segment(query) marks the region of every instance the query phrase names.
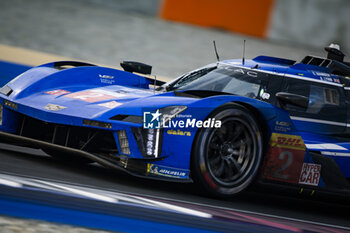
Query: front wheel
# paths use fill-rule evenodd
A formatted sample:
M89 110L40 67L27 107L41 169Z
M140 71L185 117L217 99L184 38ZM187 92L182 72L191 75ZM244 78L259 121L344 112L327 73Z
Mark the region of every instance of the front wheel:
M237 104L230 103L224 105L213 112L208 118L214 118L222 123L220 128L214 128L200 129L196 138L192 154L192 161L193 179L213 195L227 197L237 194L247 188L253 181L257 173L261 161L263 144L260 129L252 115L245 107Z

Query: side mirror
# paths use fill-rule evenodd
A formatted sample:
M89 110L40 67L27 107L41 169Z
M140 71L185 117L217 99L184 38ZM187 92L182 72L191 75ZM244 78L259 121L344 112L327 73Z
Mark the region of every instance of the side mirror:
M278 100L282 108L285 109L286 104L288 104L304 108L306 109L308 107L309 99L308 97L303 96L295 94L283 92L279 92L275 95Z
M151 74L152 66L143 63L131 61L122 61L124 62L120 63L121 66L125 71L133 73L134 72L135 72L148 75Z

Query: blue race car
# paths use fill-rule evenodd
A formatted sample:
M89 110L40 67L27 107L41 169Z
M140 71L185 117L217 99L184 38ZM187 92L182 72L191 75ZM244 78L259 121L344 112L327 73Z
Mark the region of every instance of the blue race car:
M135 62L125 62L121 64L125 71L91 65L86 63L68 61L50 63L35 67L23 73L0 89L0 137L3 142L41 149L55 158L71 162L85 163L96 162L108 167L123 170L133 175L150 178L181 182L197 182L209 193L219 196L230 196L241 192L254 182L291 185L297 187L337 191L348 194L350 189L350 107L350 66L344 59L344 54L335 46L326 47L328 58L306 56L299 64L292 60L265 56L259 56L251 60L233 60L219 61L188 73L168 83L150 79L151 66Z

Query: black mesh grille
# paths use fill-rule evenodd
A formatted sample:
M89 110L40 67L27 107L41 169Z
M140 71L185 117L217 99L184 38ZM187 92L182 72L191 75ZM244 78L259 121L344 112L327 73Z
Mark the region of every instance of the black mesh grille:
M59 145L82 150L92 153L118 153L116 143L113 135L110 131L94 129L85 127L80 127L64 125L54 124L35 119L27 116L21 115L19 121L17 133L18 135L47 142Z

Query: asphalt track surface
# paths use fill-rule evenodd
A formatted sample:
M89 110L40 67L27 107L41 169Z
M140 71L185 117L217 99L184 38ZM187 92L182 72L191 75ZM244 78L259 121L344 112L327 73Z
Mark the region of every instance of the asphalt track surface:
M198 203L202 205L221 207L233 210L245 211L267 215L278 216L282 218L301 220L303 222L315 222L327 225L346 227L350 231L350 218L348 214L350 210L350 201L343 197L332 195L320 196L317 192L311 197L304 195L299 195L294 191L271 191L271 189L256 189L248 191L240 196L229 199L222 200L205 196L201 191L191 184L182 184L150 180L134 177L120 171L116 171L110 170L95 164L89 165L72 165L55 161L40 150L16 147L4 144L0 144L0 173L16 175L47 180L51 180L101 189L106 190L138 195L147 196L193 203Z

